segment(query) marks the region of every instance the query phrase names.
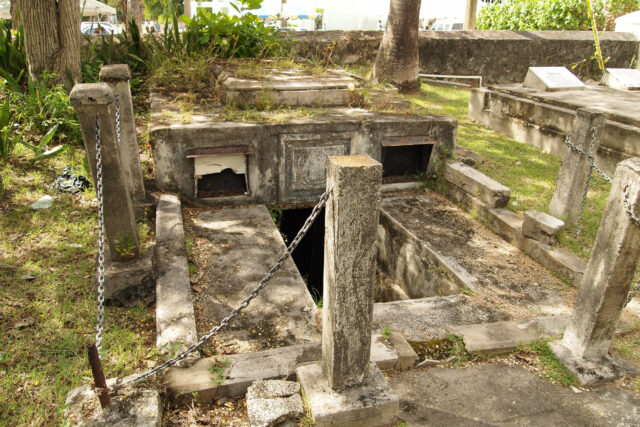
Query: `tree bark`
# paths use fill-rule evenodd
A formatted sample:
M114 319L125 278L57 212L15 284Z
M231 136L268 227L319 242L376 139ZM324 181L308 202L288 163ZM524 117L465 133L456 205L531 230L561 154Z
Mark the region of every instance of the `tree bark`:
M141 34L144 30L143 26L144 18L144 8L142 0L129 0L129 3L127 11L127 19L128 17L127 26L128 29L130 25L130 21L134 21L138 28Z
M184 0L184 10L183 14L188 17L191 18L191 0Z
M75 83L81 81L80 58L80 44L81 40L80 27L80 9L78 0L16 0L16 6L21 18L24 30L25 47L30 77L35 80L39 80L43 72L47 70L56 74L57 81L63 84L67 90L71 89Z
M391 0L389 13L386 27L374 66L373 74L376 79L394 84L403 92L416 91L419 87L419 41L418 37L419 23L420 0Z
M20 22L18 14L16 12L16 0L10 0L10 13L12 24L12 29L16 30L20 27Z
M128 30L128 1L126 0L120 0L120 7L121 13L120 20Z

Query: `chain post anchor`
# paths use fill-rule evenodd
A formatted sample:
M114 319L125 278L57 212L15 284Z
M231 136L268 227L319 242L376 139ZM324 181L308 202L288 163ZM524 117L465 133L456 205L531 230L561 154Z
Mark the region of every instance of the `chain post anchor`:
M104 409L110 405L110 396L99 355L98 349L95 343L92 343L87 346L89 362L94 380L94 386L99 392L98 396L102 409Z

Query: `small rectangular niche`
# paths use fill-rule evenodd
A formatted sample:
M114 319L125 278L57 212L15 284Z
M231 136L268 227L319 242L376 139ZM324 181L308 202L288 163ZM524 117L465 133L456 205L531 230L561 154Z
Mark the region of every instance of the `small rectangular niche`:
M252 147L245 145L235 145L220 147L204 147L187 150L186 157L194 159L194 181L196 198L211 198L237 196L249 194L248 175L248 155L253 153Z
M383 169L383 182L388 183L405 182L416 181L416 176L427 172L432 151L436 142L425 136L401 136L399 137L388 137L382 140L382 150L381 157Z

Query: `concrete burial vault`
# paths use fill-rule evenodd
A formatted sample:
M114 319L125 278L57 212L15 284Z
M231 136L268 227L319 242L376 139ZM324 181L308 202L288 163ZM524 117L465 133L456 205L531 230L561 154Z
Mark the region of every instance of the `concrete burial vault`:
M300 417L303 397L317 425L391 425L403 405L398 403L403 387L389 383L379 369L412 369L425 342L453 333L463 338L467 351L493 353L510 351L523 341L561 334L569 323L572 336L586 337L580 314L572 313L570 297L558 276L590 284L597 261L586 262L555 246L555 234L564 223L542 212L528 211L524 219L506 209L511 190L463 163L446 160L455 151L457 121L447 117L381 113L349 107L358 83L342 71L315 75L303 70L262 70L259 77L248 77L234 68L214 69L220 105L204 105L195 101L187 113L180 94L153 93L150 137L154 153L156 183L161 192L156 211L156 236L152 275L155 280L157 346L162 352L187 349L239 306L276 262L327 188L327 202L296 250L252 303L200 350L218 356L185 361L160 377L174 402L212 402L224 397L246 397L251 425L270 425ZM111 121L115 99L107 85L79 85L71 95L80 116L91 163L94 167L95 109L103 116L103 139L114 155L106 158L118 179L106 185L106 200L133 197L132 175L118 157L115 122ZM545 119L544 108L530 89L510 87L499 90L477 90L472 99L485 95L483 116L492 117L492 99L505 108L522 106L522 114ZM129 200L127 219L116 205L105 205L107 238L121 231L123 220L135 231L134 209L141 201ZM110 274L105 283L107 299L131 297L132 274ZM616 175L616 188L624 186L635 207L639 190L633 185L639 166L627 160L625 174ZM70 411L80 414L92 403L89 391L78 389L69 395ZM415 189L418 178L439 177L445 194ZM607 121L606 132L632 131L634 120L621 107L615 117L624 117L624 126ZM156 425L160 419L157 392L151 400L153 420L141 422L145 414L129 414L144 425ZM583 362L569 336L563 341L577 367ZM621 223L624 212L619 194L608 201ZM265 383L261 380L296 378L302 384ZM583 97L607 92L589 86L579 89ZM108 265L122 272L127 260L113 258ZM567 108L555 107L564 121L574 120ZM474 212L488 227L480 225L458 206ZM617 305L600 317L620 315ZM535 86L545 82L533 75L527 84ZM602 346L607 347L614 330L610 328ZM266 103L283 108L253 108ZM580 299L586 308L592 293ZM609 285L593 282L594 289Z

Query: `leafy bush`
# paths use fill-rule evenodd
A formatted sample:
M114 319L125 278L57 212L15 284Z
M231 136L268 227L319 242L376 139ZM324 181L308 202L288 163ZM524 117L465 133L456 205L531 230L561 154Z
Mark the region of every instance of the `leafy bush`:
M589 15L589 0L512 0L506 3L494 3L484 6L480 11L477 24L477 29L508 30L591 30L591 21ZM598 29L613 30L613 21L616 17L640 8L640 0L610 0L605 3L597 0L592 3Z
M22 26L14 35L11 29L4 26L0 26L0 77L4 78L14 90L19 90L21 84L26 80L27 74L27 67L26 54L24 46L24 40Z

